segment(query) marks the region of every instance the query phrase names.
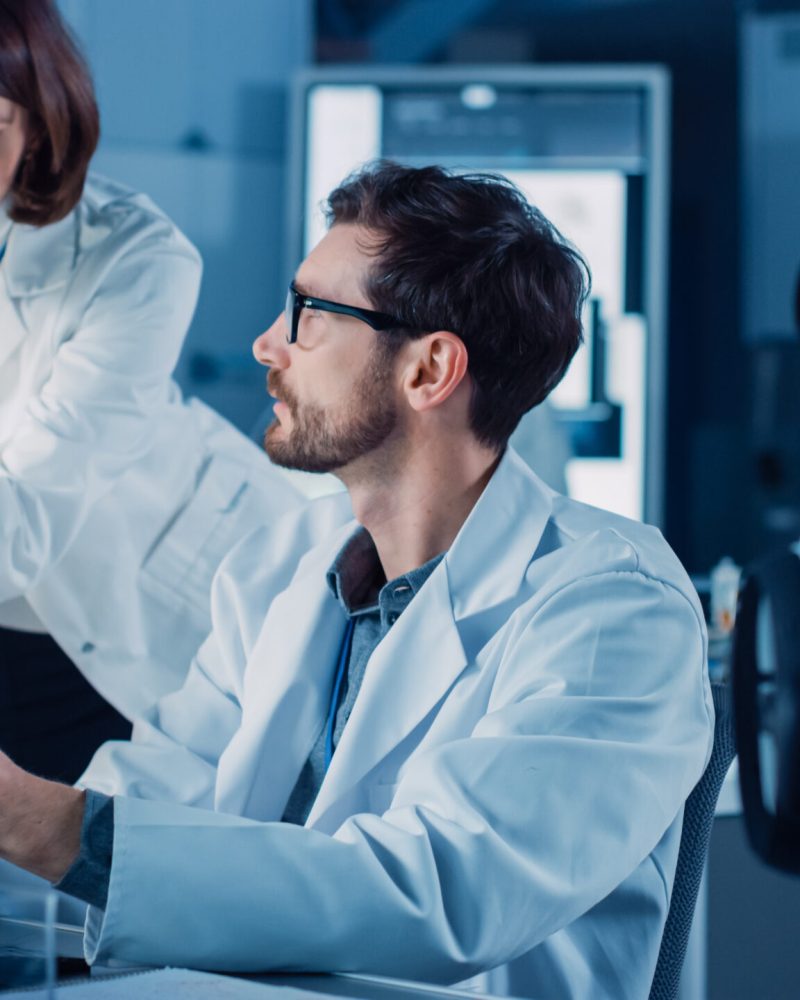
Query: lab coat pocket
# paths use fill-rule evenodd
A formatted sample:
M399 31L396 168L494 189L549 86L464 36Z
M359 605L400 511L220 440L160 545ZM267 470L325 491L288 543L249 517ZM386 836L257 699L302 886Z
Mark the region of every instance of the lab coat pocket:
M242 464L216 454L205 459L188 500L174 512L149 549L142 566L142 584L153 596L180 612L188 611L204 629L210 628L210 591L212 579L222 559L241 537L257 526L257 515L249 501L249 482Z

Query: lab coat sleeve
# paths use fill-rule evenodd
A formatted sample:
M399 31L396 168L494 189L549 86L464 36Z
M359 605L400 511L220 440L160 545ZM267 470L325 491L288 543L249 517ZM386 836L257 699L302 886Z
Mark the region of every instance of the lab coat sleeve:
M77 785L115 796L123 787L127 795L212 808L219 758L240 723L241 713L239 702L221 680L221 672L217 669L222 659L217 636L212 632L193 659L182 688L161 698L153 707L135 720L132 741L108 741L99 748ZM195 711L188 715L181 708L184 697L195 706Z
M240 691L248 641L248 624L241 619L239 603L228 598L236 591L231 586L231 573L246 572L241 559L259 547L246 538L223 563L212 584L211 600L216 626L193 657L182 687L164 696L135 720L131 741L108 741L98 749L77 785L111 795L125 794L138 797L212 807L219 758L240 724L241 716Z
M31 400L15 434L0 455L0 602L27 592L66 550L93 504L146 452L166 400L176 389L169 380L196 304L201 269L199 257L189 243L177 237L167 224L153 223L143 235L132 234L114 258L71 334L58 348L48 380Z
M693 605L675 588L637 572L605 573L567 585L530 614L520 608L506 635L488 703L466 735L410 757L402 769L388 812L352 816L332 835L286 824L264 823L173 805L117 798L114 856L107 909L90 911L87 939L88 958L235 970L303 970L358 971L452 983L519 956L590 909L644 863L681 810L709 755L713 728L704 666L705 634ZM670 875L662 875L666 898Z
M342 493L299 505L269 527L261 528L242 539L225 558L215 575L211 589L213 629L194 656L182 687L158 700L152 708L135 720L131 741L109 741L99 748L77 784L114 796L128 796L212 807L219 760L240 724L245 668L273 597L287 586L295 572L301 555L321 539L349 525L352 515L348 494Z

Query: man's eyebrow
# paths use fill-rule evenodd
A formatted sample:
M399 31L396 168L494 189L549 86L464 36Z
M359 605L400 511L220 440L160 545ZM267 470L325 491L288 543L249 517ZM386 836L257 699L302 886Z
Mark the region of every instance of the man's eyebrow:
M295 288L298 293L304 296L316 298L322 298L313 287L302 282L298 282L295 278L293 282Z

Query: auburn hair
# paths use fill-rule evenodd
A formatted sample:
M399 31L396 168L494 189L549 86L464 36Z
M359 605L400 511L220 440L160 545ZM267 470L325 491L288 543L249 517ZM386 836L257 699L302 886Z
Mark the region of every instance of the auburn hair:
M13 221L41 226L60 220L72 210L81 196L89 164L99 137L99 117L91 77L86 64L52 0L0 0L0 95L25 109L28 118L25 150L9 193L8 215Z

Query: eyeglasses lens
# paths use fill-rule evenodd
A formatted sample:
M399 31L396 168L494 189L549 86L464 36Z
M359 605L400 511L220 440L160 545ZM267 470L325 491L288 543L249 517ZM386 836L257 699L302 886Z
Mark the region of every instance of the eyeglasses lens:
M296 338L295 321L295 294L290 287L287 293L285 308L285 315L286 335L288 343L293 343Z

